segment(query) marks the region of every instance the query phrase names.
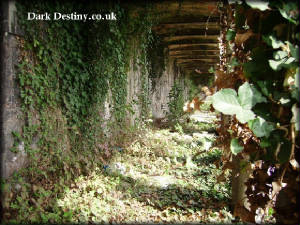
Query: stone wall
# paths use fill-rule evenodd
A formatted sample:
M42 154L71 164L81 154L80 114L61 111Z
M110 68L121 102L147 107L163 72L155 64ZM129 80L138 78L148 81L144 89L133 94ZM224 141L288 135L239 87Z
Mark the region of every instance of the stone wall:
M17 24L16 9L14 0L6 0L1 2L1 90L1 139L1 177L6 178L10 176L16 171L26 166L27 160L23 142L17 143L11 132L22 133L22 128L25 122L21 111L20 96L19 90L16 79L19 49L18 51L18 37L23 35ZM148 77L145 78L150 85L148 95L151 103L150 106L152 117L157 118L165 117L168 110L169 93L175 81L179 79L182 85L184 85L183 78L173 59L166 59L165 68L160 77L151 79ZM139 102L139 96L143 93L142 80L142 69L132 57L127 78L127 104L131 109L132 113L128 113L128 125L134 125L136 121L141 119L141 114L142 108ZM101 111L100 116L104 119L104 123L100 126L105 130L108 137L112 132L107 129L107 124L111 119L111 111L113 106L111 94L109 91L104 106ZM134 44L133 50L138 52L138 44ZM11 150L13 146L18 150L16 154ZM184 93L187 98L188 90L186 87ZM60 112L60 109L56 109Z
M179 80L181 85L184 86L184 75L180 73L179 69L178 68L175 64L174 59L170 58L167 61L165 68L161 76L152 80L152 86L150 89L151 112L153 118L164 118L169 110L168 107L169 98L168 96L171 89L174 84L175 80ZM184 97L187 101L188 95L188 87L184 87Z
M16 80L16 65L18 62L18 57L17 36L22 35L18 27L16 21L16 13L15 2L6 0L1 2L1 55L1 96L1 135L1 177L6 178L10 176L15 171L23 167L26 163L26 154L24 150L24 143L15 143L14 137L12 135L12 131L20 133L24 122L20 106L19 91ZM10 150L15 144L19 152L15 153Z
M131 106L131 109L133 113L129 113L128 115L129 123L130 125L134 125L135 121L140 118L141 114L141 107L138 103L139 99L139 96L143 90L142 89L141 84L142 86L141 75L141 68L135 64L133 59L131 59L130 62L130 67L127 76L127 104Z

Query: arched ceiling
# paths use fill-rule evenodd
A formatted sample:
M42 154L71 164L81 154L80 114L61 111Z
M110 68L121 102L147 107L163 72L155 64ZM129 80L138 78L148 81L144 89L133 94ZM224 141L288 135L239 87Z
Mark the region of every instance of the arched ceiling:
M157 13L159 20L159 24L153 27L153 31L160 36L164 46L167 48L169 57L174 58L176 63L183 71L188 72L193 76L201 77L202 76L209 75L208 69L219 62L219 58L218 39L220 31L219 24L219 14L217 8L218 1L210 0L185 0L177 1L166 0L154 3L153 12Z

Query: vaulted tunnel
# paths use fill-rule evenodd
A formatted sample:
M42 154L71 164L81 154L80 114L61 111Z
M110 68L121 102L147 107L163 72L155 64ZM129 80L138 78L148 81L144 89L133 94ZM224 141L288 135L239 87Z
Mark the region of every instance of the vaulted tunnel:
M153 13L158 15L158 24L153 27L153 31L161 38L162 44L166 50L167 57L174 58L177 66L186 74L187 74L197 83L206 76L213 76L213 74L208 72L211 67L216 67L219 62L219 55L218 38L220 34L220 17L217 4L217 1L164 1L164 2L154 4Z
M151 1L82 1L75 4L70 1L29 1L1 0L1 24L0 63L1 67L0 110L1 186L1 219L8 223L136 223L214 223L298 224L299 219L299 145L299 19L299 4L294 1L267 1L173 0Z
M219 1L206 0L164 1L153 1L148 12L155 20L150 28L156 40L155 46L140 43L146 39L143 32L132 35L127 33L127 24L123 21L109 21L104 24L98 23L82 23L78 21L39 21L24 21L30 9L43 14L48 8L41 3L36 6L30 4L17 8L15 1L7 0L2 5L1 83L1 176L11 182L8 191L3 195L6 203L13 200L19 194L26 198L30 188L31 194L44 189L51 192L54 186L68 185L79 177L94 172L96 168L107 169L116 149L121 152L136 142L131 139L137 135L131 131L148 122L170 117L170 111L181 116L183 103L194 98L190 94L191 86L195 86L198 94L202 86L211 84L215 76L210 69L217 69L220 63L219 48L220 24ZM24 215L6 204L4 217L8 220L17 217L19 221L35 220L34 211ZM121 6L128 10L130 19L139 18L144 12L143 5L120 2ZM213 134L204 134L204 138L196 131L194 136L182 135L181 143L195 138L194 145L202 145L200 139L211 138ZM41 213L42 220L47 222L56 221L51 210L56 210L56 201L45 214ZM94 3L77 5L69 10L77 10L93 9ZM191 156L187 156L181 166L190 172ZM49 10L66 10L64 4L50 5ZM145 150L154 148L158 140L163 147L165 140L153 139L152 145ZM219 152L215 151L213 156L208 155L203 160L214 161L214 157L218 157ZM62 220L67 221L72 213L65 209ZM175 190L185 196L186 189L175 186ZM207 150L212 143L209 139L202 147ZM173 131L167 134L157 134L166 137L168 143ZM127 184L126 177L120 176L121 182ZM37 205L36 201L31 198L28 204ZM144 157L144 149L140 149L140 159ZM144 190L146 184L134 186ZM194 195L198 198L201 191L195 190ZM211 126L212 115L208 123L202 126ZM173 165L179 166L176 155ZM149 61L145 53L149 53L152 57ZM184 148L193 144L184 142ZM163 187L154 191L166 191ZM186 80L195 82L190 86ZM149 71L147 66L152 63L152 67ZM183 159L187 153L181 152ZM19 188L21 182L27 183ZM146 29L139 24L141 30ZM220 199L227 198L221 195Z

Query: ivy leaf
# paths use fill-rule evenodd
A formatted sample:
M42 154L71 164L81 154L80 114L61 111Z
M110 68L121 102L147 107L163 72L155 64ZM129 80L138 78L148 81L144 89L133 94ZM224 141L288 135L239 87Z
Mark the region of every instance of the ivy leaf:
M227 41L231 41L234 40L235 36L236 36L236 32L234 30L230 29L229 28L226 34L226 39Z
M283 59L278 61L274 60L269 60L269 64L272 69L276 71L278 71L282 68L284 61L285 61L287 60Z
M285 44L281 41L276 39L277 38L273 35L265 36L265 34L262 38L268 45L273 47L275 49L279 48Z
M286 43L288 44L290 52L292 57L295 58L296 61L299 61L299 46L297 45L294 46L294 45L287 41Z
M271 145L271 144L269 140L263 137L261 138L260 147L264 148L272 146Z
M216 93L212 96L213 103L213 107L224 114L228 115L232 115L236 114L236 112L240 110L241 107L238 101L237 94L235 90L225 88L227 89L222 89Z
M230 146L231 152L235 155L236 155L241 152L243 151L244 147L239 144L238 139L234 138L231 140Z
M215 73L215 71L214 67L211 66L208 71L210 73Z
M234 57L231 61L230 65L233 66L239 66L240 64L236 57Z
M255 119L248 122L249 127L257 137L269 137L271 132L275 129L275 128L274 124L266 121L263 118L259 117L257 118L255 118Z
M246 2L251 8L258 9L262 11L264 11L271 8L268 7L269 2L268 1L264 1L260 0L261 1L246 0Z
M257 83L260 88L262 92L265 96L269 96L271 93L271 91L272 85L270 81L257 81Z
M241 86L239 87L238 92L239 97L238 98L239 102L244 109L251 109L256 103L267 102L266 98L262 96L262 94L252 85L251 85L247 82L246 82Z
M213 107L217 110L221 112L226 115L236 115L237 119L242 123L245 123L250 120L255 118L255 114L250 110L248 109L244 109L240 104L237 95L236 91L232 89L221 89L219 92L215 93L212 97L213 103Z
M283 7L280 7L278 8L282 16L288 20L289 21L297 25L299 23L298 20L299 15L298 6L298 2L296 1L290 1L288 2L283 2Z
M253 119L255 118L255 114L250 110L246 110L242 108L241 107L240 112L239 110L236 114L236 119L237 117L238 121L244 124L248 122L248 121Z
M279 60L284 58L288 56L288 53L286 51L282 51L281 50L274 52L273 56L275 60Z
M291 123L295 123L295 130L298 131L299 131L300 123L299 125L300 121L300 116L299 112L300 108L299 109L295 103L292 108L293 118L292 116Z

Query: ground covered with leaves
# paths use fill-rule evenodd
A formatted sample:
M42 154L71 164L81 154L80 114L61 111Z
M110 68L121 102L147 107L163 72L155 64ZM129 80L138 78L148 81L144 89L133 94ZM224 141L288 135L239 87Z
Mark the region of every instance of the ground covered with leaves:
M46 188L39 184L29 184L20 178L14 187L14 191L7 201L7 213L8 222L80 223L131 223L135 222L158 223L180 223L184 222L197 223L232 223L237 221L232 215L229 209L231 190L229 171L222 173L222 164L220 160L222 152L215 144L216 137L214 130L213 115L204 123L201 114L194 114L194 118L190 122L178 123L171 128L160 129L149 126L139 130L131 141L121 147L114 146L108 161L100 157L98 166L86 173L80 175L68 185L55 184L53 188Z
M225 175L225 182L217 183L216 178L223 172L215 165L221 155L221 150L212 147L215 136L203 130L208 124L198 123L183 127L172 133L169 129L147 129L130 145L126 148L119 148L109 164L96 170L88 176L82 176L78 178L73 186L66 190L63 196L57 200L57 205L65 212L69 212L72 222L114 222L118 223L127 222L149 222L153 223L160 222L166 223L183 222L222 223L230 223L234 220L228 208L230 192L229 173ZM190 133L184 133L185 129Z

